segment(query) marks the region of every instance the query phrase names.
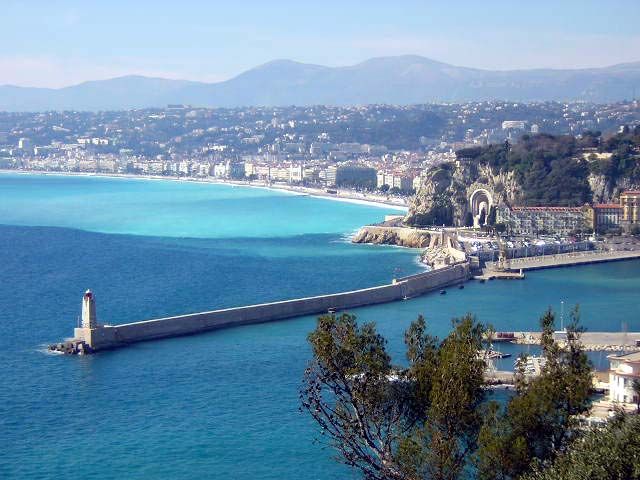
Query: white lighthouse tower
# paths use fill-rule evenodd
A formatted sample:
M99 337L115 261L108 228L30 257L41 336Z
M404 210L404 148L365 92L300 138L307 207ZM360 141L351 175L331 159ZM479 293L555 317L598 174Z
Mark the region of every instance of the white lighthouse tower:
M98 326L97 321L95 299L93 294L91 290L87 290L83 296L82 305L82 328L94 329Z

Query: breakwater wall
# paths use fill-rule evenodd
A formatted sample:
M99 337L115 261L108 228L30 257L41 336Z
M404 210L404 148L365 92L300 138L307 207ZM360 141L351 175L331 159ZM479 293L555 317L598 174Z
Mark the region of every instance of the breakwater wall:
M640 250L634 251L599 251L581 252L541 256L516 259L510 261L510 268L513 270L522 270L524 271L564 267L629 260L640 259ZM497 269L498 265L495 262L486 264L489 271Z
M227 327L266 322L301 316L326 313L331 310L343 310L406 299L466 281L470 278L469 264L465 262L436 270L397 279L390 284L369 288L333 294L203 312L118 325L104 325L93 328L75 328L73 342L84 343L94 351L120 347L136 342L186 335Z

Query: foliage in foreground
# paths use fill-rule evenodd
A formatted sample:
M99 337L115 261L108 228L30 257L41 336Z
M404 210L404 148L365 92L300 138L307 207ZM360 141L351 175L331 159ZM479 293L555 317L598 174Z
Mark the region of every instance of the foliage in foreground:
M359 326L354 315L327 315L319 318L316 330L309 335L314 357L306 372L301 396L302 404L320 426L321 432L338 452L337 460L359 470L367 480L456 479L470 477L512 479L529 472L534 465L550 464L571 442L575 416L589 409L589 388L591 384L591 367L580 345L576 310L567 335L568 347L562 350L553 339L554 314L549 310L542 318L544 367L542 375L533 380L519 373L515 395L505 407L488 400L485 377L486 359L480 355L488 328L470 315L453 320L453 331L442 340L428 334L423 317L412 323L405 335L407 367L394 367L386 350L386 341L370 322Z
M539 467L535 468L533 473L525 476L525 480L636 480L640 479L640 416L622 415L603 427L590 432L584 436L576 439L566 454L560 455L550 467L543 469Z

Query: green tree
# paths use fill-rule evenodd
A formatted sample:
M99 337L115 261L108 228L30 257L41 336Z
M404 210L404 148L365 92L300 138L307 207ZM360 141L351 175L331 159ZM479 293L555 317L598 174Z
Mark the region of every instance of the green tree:
M482 210L481 211L479 217L479 225L481 225L481 226L485 224L486 217L486 213L484 209Z
M453 320L453 330L443 341L431 336L422 317L413 322L405 334L407 366L394 367L386 350L386 342L371 322L358 326L354 315L326 315L319 318L316 330L309 335L313 358L305 373L301 395L302 407L308 411L339 454L338 460L360 471L366 479L378 480L461 479L473 468L480 479L514 479L531 472L534 467L549 465L575 445L576 417L588 410L591 381L591 366L580 343L579 317L577 307L572 313L563 346L554 340L554 315L549 309L541 319L542 328L541 343L545 363L539 376L529 378L521 368L517 371L515 396L504 406L488 400L484 373L487 361L478 353L482 350L483 338L491 332L470 315Z
M561 455L549 466L538 465L534 467L533 472L524 476L524 480L636 480L640 479L640 423L640 416L636 415L632 416L623 415L609 422L606 426L592 430L585 435L576 437L571 444L571 448Z
M386 342L377 332L373 324L358 325L353 315L343 314L339 316L327 315L319 318L316 330L309 335L314 357L306 373L301 393L302 405L312 416L340 454L339 461L357 469L369 480L403 480L429 478L446 480L460 478L476 445L477 435L482 422L480 406L485 399L484 360L478 356L485 328L470 315L453 321L452 333L441 341L427 333L425 321L421 317L412 323L405 336L408 364L406 368L393 367L385 348Z
M492 227L495 226L497 217L497 210L495 205L492 205L489 210L489 211L487 219L487 224Z
M516 395L509 402L503 412L495 405L490 409L479 438L478 463L479 476L483 479L514 479L527 472L535 464L549 461L565 449L574 430L577 415L584 413L590 408L589 395L592 383L592 367L580 343L580 335L583 331L579 324L579 312L577 308L571 312L571 320L566 330L566 343L561 347L554 339L555 316L549 309L541 319L542 332L541 341L544 365L540 375L532 378L525 375L522 370L516 373Z
M632 386L636 400L636 405L637 411L640 415L640 379L634 379Z
M470 210L465 213L464 219L464 223L463 221L465 227L473 227L474 225L474 220L473 215Z

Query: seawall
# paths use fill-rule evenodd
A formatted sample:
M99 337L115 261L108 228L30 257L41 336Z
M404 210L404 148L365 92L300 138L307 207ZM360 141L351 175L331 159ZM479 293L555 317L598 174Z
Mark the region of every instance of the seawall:
M119 325L106 325L95 328L76 328L74 332L74 342L83 342L94 351L121 347L131 343L192 334L221 328L280 320L300 316L326 313L330 310L342 310L406 299L466 281L470 278L469 263L461 263L440 269L397 279L390 284L347 292L275 302L155 319Z
M640 259L640 250L637 251L607 251L603 252L599 251L581 252L552 255L548 255L537 257L529 257L510 260L510 268L513 270L522 270L524 271L592 264L629 260ZM495 262L486 264L489 270L494 270L498 267Z

